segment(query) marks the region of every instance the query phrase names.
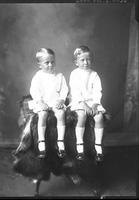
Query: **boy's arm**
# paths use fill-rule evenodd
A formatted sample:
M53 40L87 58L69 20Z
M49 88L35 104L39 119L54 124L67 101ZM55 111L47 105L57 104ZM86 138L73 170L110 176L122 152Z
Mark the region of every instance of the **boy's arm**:
M60 100L63 100L65 102L66 99L68 94L69 89L68 88L65 77L61 74L62 77L60 78L62 78L61 83L60 96Z
M79 85L78 80L78 75L77 77L75 73L71 73L69 83L70 87L70 91L72 98L73 101L79 102L83 102L84 100L83 95L82 97L81 89L82 85Z
M93 101L95 105L96 103L96 105L101 103L102 93L102 87L100 78L97 73L96 76L93 82L93 89L92 87L93 91Z
M42 100L41 93L39 86L39 80L37 76L34 76L31 82L30 91L30 93L33 99L37 102L37 101L41 101Z
M93 82L93 102L92 109L93 115L98 114L98 108L97 110L98 105L102 104L101 103L102 93L102 89L100 77L98 75L97 73Z

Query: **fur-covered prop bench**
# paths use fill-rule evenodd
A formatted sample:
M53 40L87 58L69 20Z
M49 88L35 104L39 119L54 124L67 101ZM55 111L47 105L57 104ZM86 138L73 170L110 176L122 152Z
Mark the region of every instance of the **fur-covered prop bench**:
M68 108L66 112L66 125L65 138L64 140L65 144L66 156L63 158L59 158L57 154L56 147L57 134L56 123L57 123L56 118L52 110L49 111L49 116L46 122L47 124L46 134L46 138L47 156L43 159L38 158L38 147L37 143L38 139L37 128L38 115L32 112L28 107L28 103L31 99L31 95L26 95L28 96L24 96L20 102L20 116L18 122L19 126L21 130L21 135L20 142L17 148L13 153L14 159L13 166L13 170L18 173L33 180L36 185L35 195L39 195L39 189L41 181L48 181L50 178L52 173L57 176L64 175L68 178L75 184L79 184L82 178L84 177L85 171L93 170L93 165L95 168L94 155L94 136L93 132L94 122L92 117L88 116L86 123L84 138L84 142L85 160L81 162L75 159L76 155L76 149L75 128L77 120L76 113ZM105 115L104 117L107 122L109 116Z

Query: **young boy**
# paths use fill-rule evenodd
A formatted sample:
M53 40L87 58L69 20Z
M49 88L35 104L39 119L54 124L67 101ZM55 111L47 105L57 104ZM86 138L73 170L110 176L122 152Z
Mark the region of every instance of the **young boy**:
M48 116L48 109L51 108L54 112L57 119L57 125L58 139L57 143L59 152L59 156L63 155L65 149L64 145L65 123L65 114L64 103L66 99L68 93L68 89L65 78L64 78L63 74L59 73L60 74L56 74L55 69L55 55L54 51L48 48L47 49L43 48L42 48L36 53L36 57L39 68L40 68L33 77L31 82L30 93L33 99L33 111L38 114L38 141L39 157L41 158L45 157L46 153L45 141L46 121L46 120Z
M77 159L82 160L84 156L83 151L84 153L83 146L83 139L86 119L88 114L94 116L95 125L94 129L95 135L95 143L96 157L96 161L101 161L103 157L102 147L101 146L103 134L104 126L103 118L103 114L105 110L101 104L102 91L101 82L99 77L97 73L92 69L93 57L92 53L91 53L89 48L86 46L81 46L74 51L75 64L77 68L72 71L70 75L69 86L70 84L71 104L71 110L73 110L77 113L78 119L75 131L76 135L77 155Z

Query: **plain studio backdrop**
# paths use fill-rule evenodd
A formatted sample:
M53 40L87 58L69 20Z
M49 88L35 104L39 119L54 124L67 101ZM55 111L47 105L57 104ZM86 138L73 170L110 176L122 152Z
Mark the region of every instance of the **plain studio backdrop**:
M36 63L35 57L36 51L42 47L50 48L54 50L56 54L56 68L58 72L62 72L65 76L68 84L70 72L75 68L73 61L73 50L80 45L88 45L90 49L94 51L94 68L98 73L102 81L103 93L102 101L103 105L112 117L109 123L105 134L104 141L105 145L117 145L136 144L138 141L136 123L136 111L138 107L138 96L137 92L138 74L138 67L137 41L136 31L138 28L138 23L135 19L133 5L133 3L110 3L106 4L102 3L43 3L22 3L0 4L0 145L16 144L19 138L20 132L17 124L19 115L19 101L23 95L29 94L29 88L32 77L38 69Z

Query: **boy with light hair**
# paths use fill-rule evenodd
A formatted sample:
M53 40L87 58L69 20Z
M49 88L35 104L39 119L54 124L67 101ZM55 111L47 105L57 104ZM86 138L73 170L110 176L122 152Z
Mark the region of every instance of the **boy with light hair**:
M77 113L78 119L77 124L75 129L76 137L77 155L77 159L82 160L84 157L84 152L83 139L85 128L85 124L87 117L87 115L93 115L95 125L94 127L95 139L96 161L102 161L103 157L102 146L102 139L103 135L104 127L103 113L105 113L105 109L103 107L101 103L102 94L102 90L101 81L99 76L97 72L92 69L93 65L93 56L90 50L87 46L81 46L77 48L76 48L74 52L75 64L77 68L72 71L70 75L69 83L70 87L71 101L70 106L71 104L71 110L73 110Z
M55 60L55 54L53 50L48 48L41 48L36 54L37 63L39 67L39 69L36 73L32 79L30 89L30 93L33 99L32 104L32 106L30 103L30 105L35 113L38 113L38 144L39 154L38 156L43 159L46 155L45 137L46 127L47 126L46 122L48 115L48 110L51 109L53 110L57 119L57 130L58 136L57 140L58 152L59 156L63 156L65 152L64 142L65 128L65 105L64 105L68 92L68 87L65 78L62 73L56 73L55 69L56 65Z

